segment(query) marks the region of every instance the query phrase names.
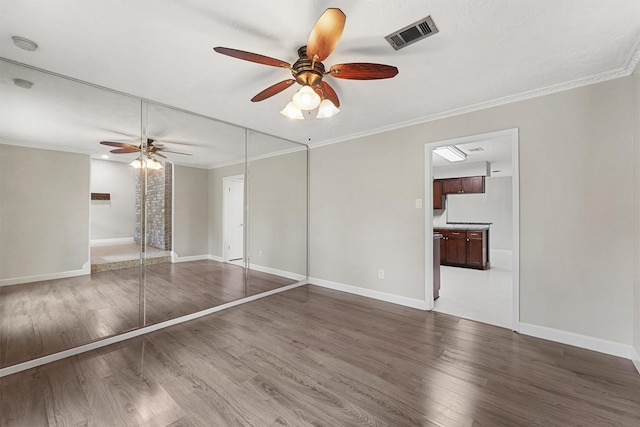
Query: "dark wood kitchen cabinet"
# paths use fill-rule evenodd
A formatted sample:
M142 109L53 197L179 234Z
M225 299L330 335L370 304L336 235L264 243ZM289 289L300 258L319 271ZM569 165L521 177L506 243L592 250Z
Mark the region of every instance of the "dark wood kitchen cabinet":
M477 176L475 177L470 177L462 178L461 186L462 188L462 193L485 193L485 176Z
M490 265L489 262L489 237L488 230L446 229L435 228L434 232L443 236L440 242L441 265L445 265L471 268L482 269L488 269Z
M443 235L441 247L441 264L466 264L466 231L442 230L437 230L435 231Z
M485 176L477 176L473 177L451 178L439 180L436 181L442 181L442 190L443 194L468 194L485 193Z
M487 257L486 251L489 250L485 247L484 240L486 240L485 235L486 231L466 231L467 248L467 255L466 264L475 268L483 269L486 263Z
M433 180L433 209L444 209L444 202L443 189L442 180Z

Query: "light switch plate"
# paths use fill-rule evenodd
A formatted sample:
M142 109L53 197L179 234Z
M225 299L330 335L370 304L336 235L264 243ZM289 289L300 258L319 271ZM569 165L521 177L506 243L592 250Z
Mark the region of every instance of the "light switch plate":
M421 209L422 207L422 201L423 203L422 199L415 199L415 208L417 209Z

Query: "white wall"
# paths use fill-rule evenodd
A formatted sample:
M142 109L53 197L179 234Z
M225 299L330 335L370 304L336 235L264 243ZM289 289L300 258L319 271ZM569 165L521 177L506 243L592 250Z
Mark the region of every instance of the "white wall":
M490 249L498 249L511 250L513 245L512 196L512 177L485 177L485 194L457 194L447 195L446 207L445 211L449 222L492 222L490 229Z
M180 257L197 256L208 256L209 216L209 193L208 170L176 165L174 169L174 212L173 235L173 249Z
M249 252L251 264L287 272L306 275L307 260L307 153L306 150L278 156L252 161L248 165L249 187Z
M90 161L87 155L6 145L0 145L0 280L44 276L81 270L89 260L89 217L90 195L89 187Z
M128 163L91 159L91 177L90 192L95 193L110 193L110 200L91 200L91 229L90 236L91 240L123 238L133 238L136 224L136 214L135 210L136 200L135 174L137 170L132 168Z
M532 324L630 345L632 341L634 236L631 232L634 223L633 182L634 174L633 145L633 80L629 77L607 82L348 141L311 149L311 265L310 276L405 297L424 299L424 210L414 208L414 200L424 196L424 145L431 142L519 127L520 151L520 267L521 321ZM377 268L385 268L385 279L377 279Z

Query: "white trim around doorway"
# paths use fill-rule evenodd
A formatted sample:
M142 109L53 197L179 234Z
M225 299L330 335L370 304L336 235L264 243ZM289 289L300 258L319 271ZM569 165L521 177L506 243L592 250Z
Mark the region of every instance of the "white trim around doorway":
M519 134L517 128L504 130L438 141L425 144L425 173L424 177L425 187L425 201L424 205L425 211L425 305L427 310L434 310L433 288L433 188L430 184L433 180L433 170L432 165L433 149L440 146L464 144L479 140L483 140L504 137L509 137L511 142L512 156L512 195L513 259L512 281L513 289L512 320L512 330L518 332L520 320L519 247L519 195Z

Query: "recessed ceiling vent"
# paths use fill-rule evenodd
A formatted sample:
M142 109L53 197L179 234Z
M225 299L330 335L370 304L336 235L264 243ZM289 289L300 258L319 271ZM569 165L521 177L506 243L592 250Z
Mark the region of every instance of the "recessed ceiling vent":
M430 15L427 17L412 24L385 37L385 38L395 50L398 50L425 38L437 33L438 31Z

